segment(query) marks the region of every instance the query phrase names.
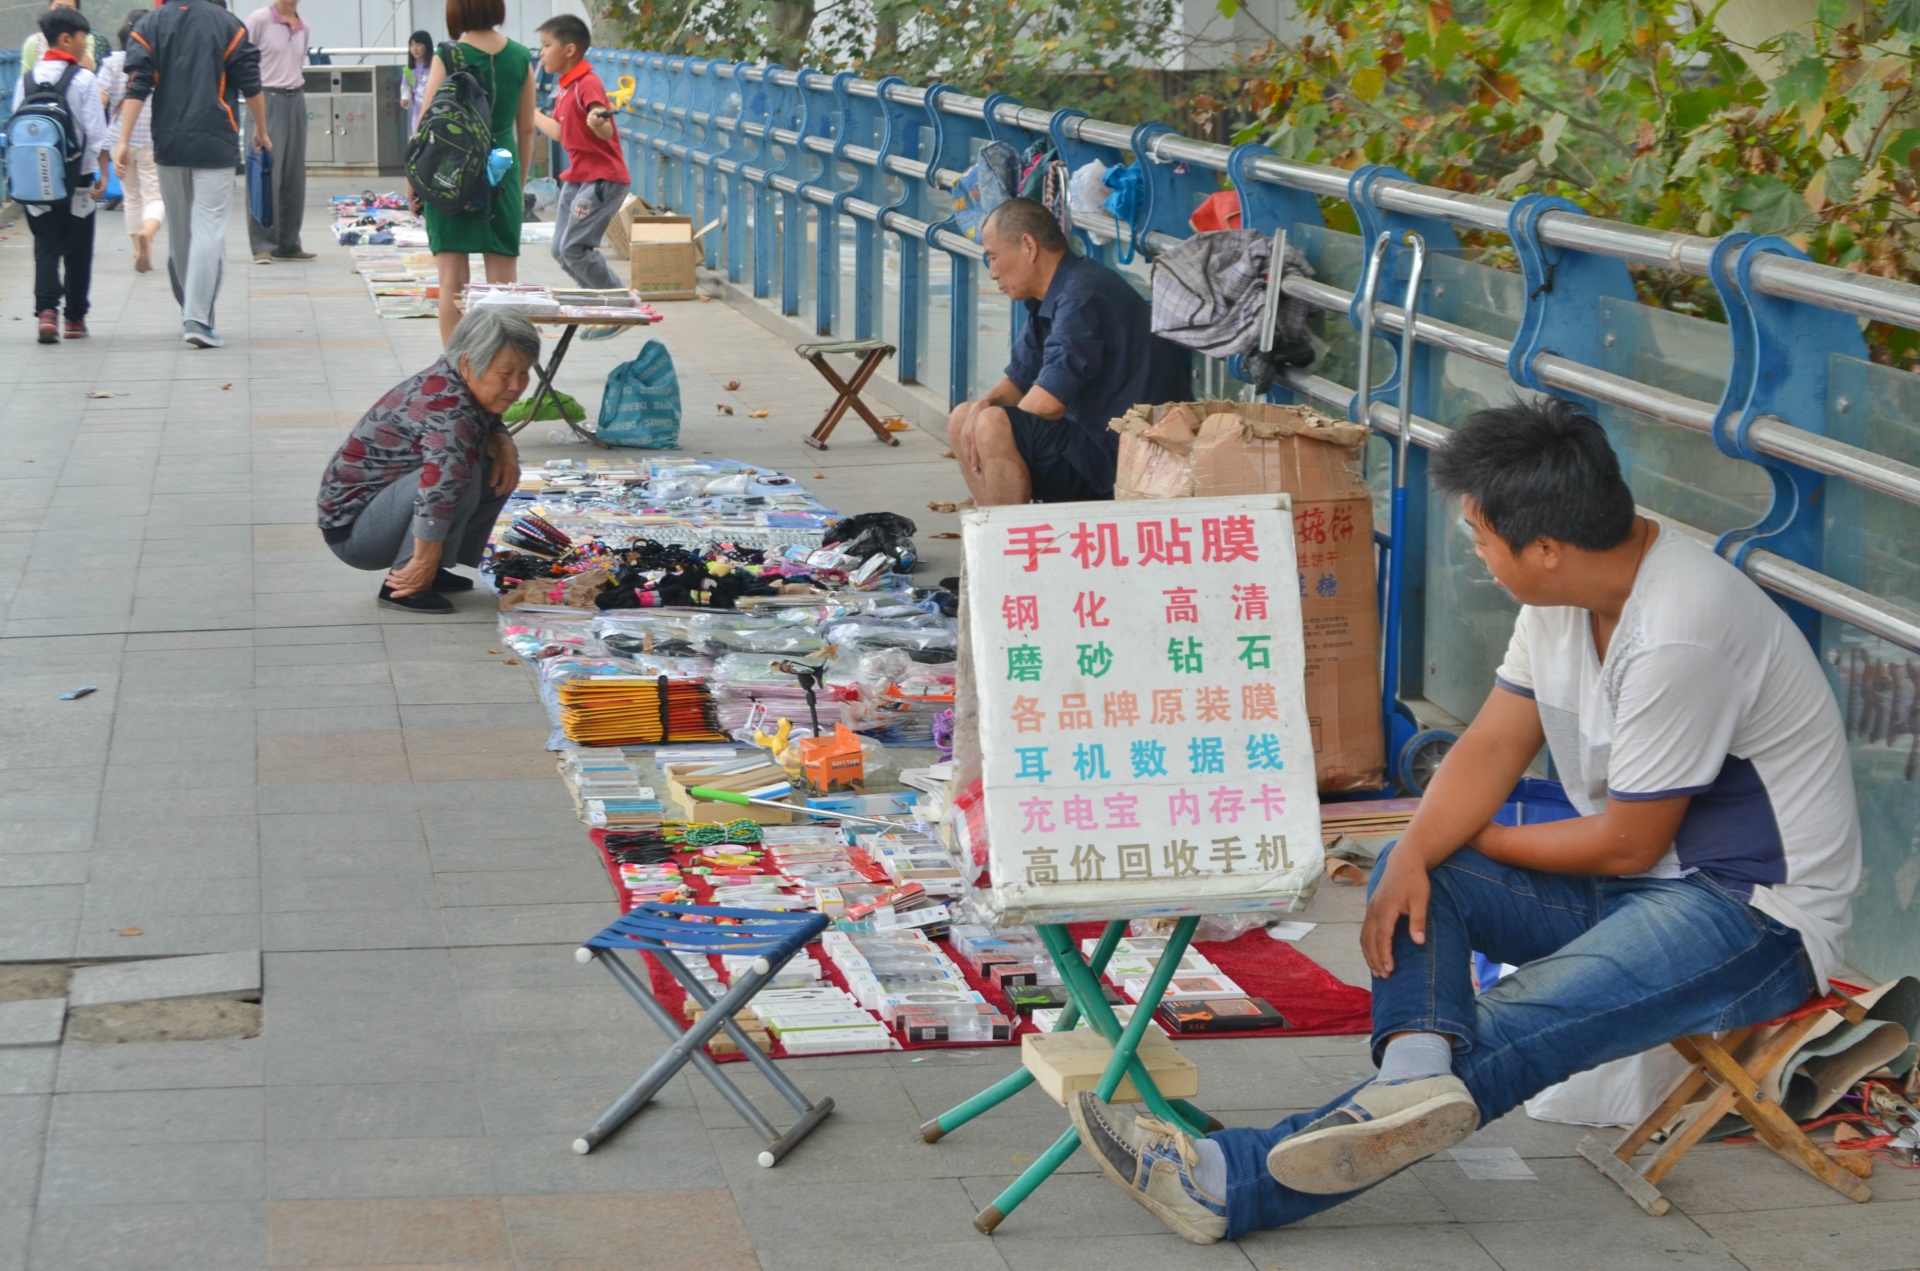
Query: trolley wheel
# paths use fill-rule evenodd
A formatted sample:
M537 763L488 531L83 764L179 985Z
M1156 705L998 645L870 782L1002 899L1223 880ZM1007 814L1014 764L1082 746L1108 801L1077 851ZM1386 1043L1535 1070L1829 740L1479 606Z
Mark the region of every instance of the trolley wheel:
M1400 751L1396 768L1396 774L1399 784L1412 795L1418 796L1423 794L1446 754L1458 740L1457 734L1443 729L1428 729L1415 734Z

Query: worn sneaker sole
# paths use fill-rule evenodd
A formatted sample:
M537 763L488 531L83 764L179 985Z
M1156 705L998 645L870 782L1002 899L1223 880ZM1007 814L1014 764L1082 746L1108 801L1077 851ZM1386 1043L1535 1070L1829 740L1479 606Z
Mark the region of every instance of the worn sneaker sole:
M1271 1149L1266 1160L1270 1174L1284 1186L1303 1193L1329 1195L1342 1194L1373 1186L1405 1167L1466 1140L1479 1126L1479 1111L1470 1096L1452 1092L1371 1121L1332 1128L1284 1140Z
M1191 1243L1207 1245L1219 1242L1223 1233L1210 1232L1197 1227L1189 1217L1170 1207L1137 1186L1135 1180L1121 1175L1102 1152L1089 1148L1088 1152L1102 1173L1150 1212L1171 1231ZM1080 1100L1072 1097L1067 1106L1072 1122L1085 1148L1093 1135L1087 1124Z

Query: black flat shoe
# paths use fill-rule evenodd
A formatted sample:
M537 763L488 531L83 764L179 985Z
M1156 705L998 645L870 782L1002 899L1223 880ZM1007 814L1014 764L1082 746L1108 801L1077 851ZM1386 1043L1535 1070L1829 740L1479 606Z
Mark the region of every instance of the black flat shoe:
M473 579L443 568L438 570L433 585L433 590L440 593L469 591L475 587Z
M410 612L429 614L450 614L456 611L452 602L434 591L424 591L401 597L394 596L389 587L383 584L379 591L378 600L381 605Z

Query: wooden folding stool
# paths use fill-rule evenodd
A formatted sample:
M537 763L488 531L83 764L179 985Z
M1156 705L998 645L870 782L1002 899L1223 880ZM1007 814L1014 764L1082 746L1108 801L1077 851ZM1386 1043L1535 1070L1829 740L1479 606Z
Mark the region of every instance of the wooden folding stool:
M1765 1073L1800 1045L1821 1015L1831 1009L1855 1024L1865 1018L1865 1009L1841 994L1816 998L1776 1021L1732 1030L1724 1037L1701 1033L1673 1040L1671 1044L1692 1066L1662 1102L1613 1149L1589 1133L1578 1146L1579 1153L1622 1187L1650 1216L1664 1215L1671 1206L1656 1185L1730 1111L1748 1121L1759 1141L1854 1202L1867 1202L1873 1193L1864 1182L1829 1158L1761 1087ZM1631 1162L1636 1153L1665 1129L1668 1134L1656 1155L1637 1171ZM1758 1035L1770 1028L1742 1059L1734 1056Z
M856 411L880 440L892 446L899 445L898 439L861 399L859 394L884 360L895 352L894 346L878 338L861 340L803 343L795 346L795 352L810 362L837 392L836 398L812 433L802 438L803 443L822 450L828 449L827 439L849 407ZM827 354L860 355L851 379L843 380L826 359Z

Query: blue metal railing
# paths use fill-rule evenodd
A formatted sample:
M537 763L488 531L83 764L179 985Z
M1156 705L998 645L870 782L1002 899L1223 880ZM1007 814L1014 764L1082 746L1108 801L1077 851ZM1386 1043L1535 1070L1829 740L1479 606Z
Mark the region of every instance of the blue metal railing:
M1287 233L1314 265L1314 278L1289 277L1285 290L1319 310L1324 353L1312 369L1288 373L1270 394L1368 423L1385 443L1397 435L1400 380L1412 377L1411 474L1405 555L1409 602L1398 679L1424 719L1468 718L1489 683L1512 608L1476 567L1448 510L1424 499L1424 453L1470 410L1525 390L1579 399L1606 424L1647 509L1717 549L1778 598L1821 652L1845 710L1868 837L1868 875L1890 880L1920 870L1920 644L1920 376L1868 363L1861 319L1920 329L1920 287L1817 265L1784 240L1741 233L1710 240L1603 221L1565 200L1532 195L1513 202L1423 187L1379 164L1350 171L1283 161L1260 145L1214 146L1153 123L1130 129L1067 111L836 74L619 50L595 50L591 60L606 83L634 82L622 130L640 195L723 227L706 238L709 264L806 333L886 337L901 350L893 375L953 403L977 394L1016 319L1006 302L982 289L979 246L953 228L949 190L987 141L1049 142L1067 165L1134 163L1143 193L1130 225L1075 211L1076 238L1111 265L1115 238L1151 257L1187 235L1194 206L1221 187L1237 191L1246 227ZM1870 968L1920 970L1907 910L1915 887L1889 881L1864 897L1856 958ZM1729 317L1721 324L1638 304L1629 265L1710 278ZM1372 329L1381 342L1372 365L1392 368L1362 395L1356 382L1359 260L1382 231L1393 237ZM1435 253L1409 366L1390 347L1405 328L1406 230L1418 230ZM1459 231L1506 236L1520 265L1516 276L1465 259ZM1204 366L1204 389L1231 393L1238 359ZM1322 207L1343 202L1360 235L1329 231Z

